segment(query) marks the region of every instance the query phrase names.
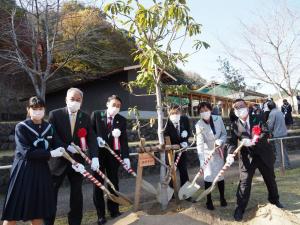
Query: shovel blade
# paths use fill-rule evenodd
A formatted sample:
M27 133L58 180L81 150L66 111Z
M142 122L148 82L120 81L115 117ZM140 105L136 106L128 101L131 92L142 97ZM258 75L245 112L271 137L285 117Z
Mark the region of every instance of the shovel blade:
M156 197L158 202L161 203L162 203L161 200L161 190L162 188L160 183L158 183L157 193ZM167 188L167 192L168 202L170 201L174 193L174 189L168 186Z
M157 195L158 192L157 191L154 187L153 185L148 182L144 180L142 180L142 188L148 192L154 195Z
M120 192L116 191L115 191L119 198L121 198L124 203L126 202L128 203L126 203L127 205L128 206L133 205L133 203L127 196Z
M118 203L120 205L127 206L131 206L132 204L130 200L129 199L129 202L127 198L122 198L124 197L117 196L113 194L108 194L107 196L108 198L116 203Z
M187 181L180 189L178 193L179 199L181 200L190 198L192 195L200 189L200 186L197 184L196 183L192 184L191 182Z

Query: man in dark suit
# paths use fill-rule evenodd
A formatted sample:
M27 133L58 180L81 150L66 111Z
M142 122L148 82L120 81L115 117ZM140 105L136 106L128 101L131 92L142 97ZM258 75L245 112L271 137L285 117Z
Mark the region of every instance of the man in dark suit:
M84 160L76 151L74 147L70 144L73 143L84 149L88 148L90 156L92 159L92 169L95 170L99 167L99 162L97 156L97 143L95 134L92 128L90 118L87 114L80 110L83 98L83 93L78 88L71 88L67 91L66 102L67 107L51 111L49 114L49 121L53 126L68 152L72 157L76 161L83 164ZM73 170L77 170L72 167L71 163L62 157L51 159L49 162L55 193L56 203L58 191L66 175L68 177L70 184L70 211L68 214L68 221L69 225L80 225L82 218L83 199L82 192L82 175ZM45 222L46 225L53 225L55 220L55 215L51 218L47 218ZM84 141L80 140L80 135L87 134L83 137Z
M129 169L130 167L129 152L127 134L126 129L127 123L125 118L119 114L122 102L120 98L115 95L113 95L108 98L107 103L107 111L94 111L91 116L92 124L94 130L97 136L98 143L99 149L98 154L100 162L100 170L107 175L107 176L114 185L117 190L119 189L118 169L120 164L111 153L107 150L103 148L103 143L107 143L117 154L121 156ZM98 224L101 225L106 223L105 212L105 204L102 189L94 188L93 200L97 211L98 219ZM121 215L118 204L108 199L107 204L108 209L112 218L115 218ZM95 177L101 181L102 181L101 177L97 174L94 174ZM114 193L112 189L109 186L109 190Z
M179 106L178 105L174 105L170 107L169 112L169 117L164 133L164 137L169 136L172 145L175 144L181 145L181 147L187 147L188 145L188 139L190 136L190 126L188 117L184 116L181 115L181 111ZM187 152L183 152L181 156L180 160L177 166L180 174L180 178L181 186L183 185L189 180L187 168ZM178 156L177 152L175 155L175 161Z
M241 150L240 155L240 180L236 194L237 198L237 207L234 214L235 221L242 221L244 211L248 203L250 196L252 180L256 169L258 169L262 175L269 193L268 198L269 202L280 208L284 208L279 201L277 185L275 180L274 167L274 162L275 158L273 149L266 139L269 137L269 132L266 124L260 116L249 114L249 110L244 99L237 99L234 103L234 112L237 118L232 124L231 138L229 142L227 162L231 163L234 161L232 153L238 145L238 141L244 140L244 145ZM257 142L252 141L252 129L254 125L260 125L262 132Z

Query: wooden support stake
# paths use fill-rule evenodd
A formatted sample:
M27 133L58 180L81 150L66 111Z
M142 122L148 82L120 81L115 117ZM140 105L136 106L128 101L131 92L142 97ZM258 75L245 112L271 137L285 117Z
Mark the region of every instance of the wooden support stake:
M177 176L176 178L176 168L174 166L175 161L175 157L174 150L173 151L172 149L167 152L169 163L172 169L171 174L173 184L174 194L176 202L176 204L179 204L180 201L178 195ZM171 145L170 137L165 137L165 141L166 145Z
M141 193L142 177L143 170L143 166L141 164L141 160L138 160L137 174L136 183L135 196L134 205L134 209L135 213L137 210L138 212L140 199ZM142 149L145 143L145 139L141 139L140 142L140 146Z

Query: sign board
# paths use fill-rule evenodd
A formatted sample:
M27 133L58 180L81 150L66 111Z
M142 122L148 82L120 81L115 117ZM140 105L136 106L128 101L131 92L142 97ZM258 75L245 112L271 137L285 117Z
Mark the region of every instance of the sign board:
M140 153L139 156L139 166L142 167L152 166L155 165L155 159L149 154L153 154L154 153L147 154L149 153Z

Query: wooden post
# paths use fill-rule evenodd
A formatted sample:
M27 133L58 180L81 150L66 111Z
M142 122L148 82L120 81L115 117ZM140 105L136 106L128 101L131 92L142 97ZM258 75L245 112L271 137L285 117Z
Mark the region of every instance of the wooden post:
M134 211L138 211L139 207L140 198L141 192L141 186L142 180L143 166L141 164L140 160L138 160L137 174L136 183L135 195L134 206ZM141 139L140 141L140 145L141 149L143 147L145 143L145 139Z
M176 204L179 204L178 190L176 174L176 168L174 166L175 157L174 150L173 151L172 149L168 151L168 157L169 163L172 169L171 174L173 184L174 194L176 202ZM171 145L170 137L165 137L165 141L166 145Z

